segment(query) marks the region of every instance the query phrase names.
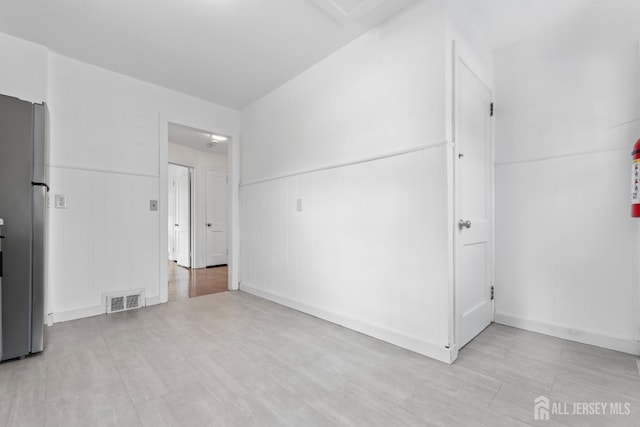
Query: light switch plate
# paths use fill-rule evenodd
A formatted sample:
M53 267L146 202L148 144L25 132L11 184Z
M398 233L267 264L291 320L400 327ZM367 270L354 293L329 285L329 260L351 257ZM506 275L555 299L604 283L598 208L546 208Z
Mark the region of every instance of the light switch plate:
M296 208L298 212L301 212L302 210L302 199L298 198L296 201Z
M67 207L67 200L66 195L60 194L56 194L55 197L55 208L58 209L66 209Z
M150 211L157 211L158 209L158 201L156 200L150 200Z

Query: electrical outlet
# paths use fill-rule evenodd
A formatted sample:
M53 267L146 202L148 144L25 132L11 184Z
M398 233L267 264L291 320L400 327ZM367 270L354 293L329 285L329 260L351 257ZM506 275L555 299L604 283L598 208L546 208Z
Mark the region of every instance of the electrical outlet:
M67 199L66 195L59 194L55 194L55 208L58 209L66 209L67 207Z

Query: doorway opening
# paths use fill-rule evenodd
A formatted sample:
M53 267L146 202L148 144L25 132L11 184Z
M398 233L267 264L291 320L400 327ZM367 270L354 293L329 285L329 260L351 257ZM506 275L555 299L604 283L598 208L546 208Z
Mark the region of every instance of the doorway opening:
M197 129L168 122L167 187L167 244L168 254L167 258L168 300L172 301L200 296L229 290L228 252L228 196L228 157L227 153L228 137L214 132Z

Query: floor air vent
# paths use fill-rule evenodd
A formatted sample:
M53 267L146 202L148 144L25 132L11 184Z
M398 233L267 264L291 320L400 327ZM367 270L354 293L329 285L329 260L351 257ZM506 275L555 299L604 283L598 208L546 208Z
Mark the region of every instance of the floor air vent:
M105 306L107 314L117 312L125 311L140 308L144 306L144 290L141 289L137 290L109 293L105 294Z

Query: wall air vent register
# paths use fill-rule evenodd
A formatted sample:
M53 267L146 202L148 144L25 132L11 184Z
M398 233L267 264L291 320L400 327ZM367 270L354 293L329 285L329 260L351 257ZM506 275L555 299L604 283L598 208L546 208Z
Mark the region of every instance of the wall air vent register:
M137 289L135 290L123 291L104 294L104 307L107 314L124 311L141 308L144 307L144 289Z

